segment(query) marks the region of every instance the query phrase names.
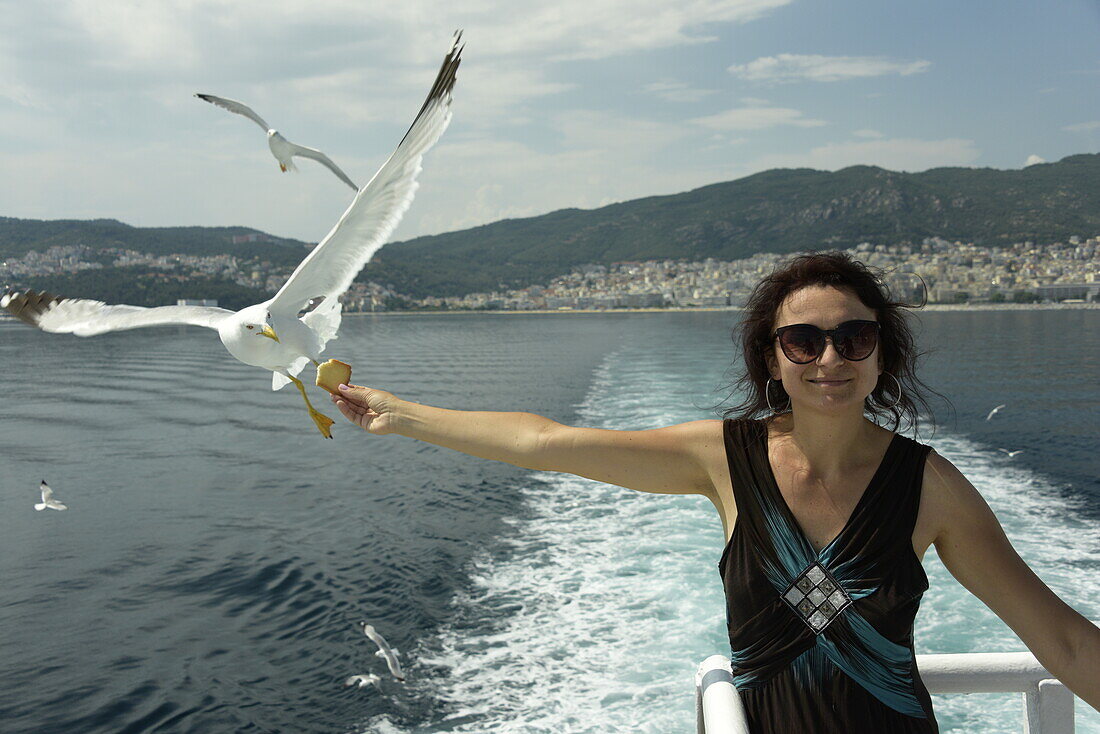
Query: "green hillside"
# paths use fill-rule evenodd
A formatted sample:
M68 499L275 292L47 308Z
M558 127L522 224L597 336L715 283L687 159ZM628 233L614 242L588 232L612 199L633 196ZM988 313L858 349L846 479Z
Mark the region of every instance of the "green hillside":
M416 297L454 295L543 282L580 264L655 259L738 259L755 253L850 247L865 241L881 244L917 243L931 235L994 247L1029 240L1044 243L1100 233L1100 154L1086 154L1016 170L942 168L912 174L859 165L831 173L807 169L777 169L675 195L644 198L591 210L565 209L537 217L502 221L471 229L386 245L359 278L393 285L397 291Z
M46 291L72 298L87 298L109 302L150 307L173 304L179 299L214 299L222 307L237 310L263 300L273 294L243 286L225 278L209 276L185 278L140 266L87 270L76 273L24 278L22 285L38 291Z
M0 217L0 259L20 257L30 250L44 251L54 245L84 245L93 249L119 248L160 255L177 253L197 256L229 254L244 258L260 258L276 264L294 265L304 257L306 243L297 240L274 237L247 227L134 227L112 219L82 220L40 220ZM271 237L266 241L233 244L232 237L252 234Z
M1083 154L1018 170L942 168L911 174L858 165L832 173L807 169L777 169L675 195L650 197L590 210L566 209L531 218L505 220L466 230L386 245L359 276L360 281L373 280L411 297L460 295L545 282L581 264L660 259L738 259L757 253L851 247L865 241L880 244L916 243L933 236L996 247L1027 240L1041 244L1100 234L1100 154ZM235 255L292 267L305 256L305 243L290 239L232 244L233 235L264 234L244 227L184 227L138 228L113 220L25 220L0 217L0 259L55 245L82 244L93 248L118 247L156 254ZM109 275L94 275L97 291L106 287ZM207 288L218 292L225 284L210 282ZM152 283L158 292L166 283Z

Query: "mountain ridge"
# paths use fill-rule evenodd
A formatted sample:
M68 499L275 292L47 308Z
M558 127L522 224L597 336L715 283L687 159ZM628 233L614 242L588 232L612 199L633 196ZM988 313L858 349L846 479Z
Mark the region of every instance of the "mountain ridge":
M782 252L851 247L867 240L876 244L918 244L928 236L1001 247L1026 240L1046 243L1100 233L1100 154L1078 154L1055 163L1037 164L1020 169L942 167L918 173L895 172L875 166L852 166L832 172L809 169L771 169L736 180L711 184L684 193L646 197L589 210L564 209L529 218L504 220L456 232L420 237L386 246L364 270L360 278L393 284L396 290L415 297L451 295L518 287L545 281L580 264L652 259L735 260L760 252Z
M773 169L679 193L649 196L592 209L565 208L532 217L505 219L475 227L387 244L356 279L379 282L409 297L464 295L543 283L580 265L649 260L735 260L761 252L784 252L851 247L865 241L877 244L918 244L927 236L997 247L1028 240L1043 244L1100 233L1100 154L1075 154L1053 163L1036 164L1020 169L944 167L911 174L869 165L851 166L832 172L807 168ZM158 254L228 254L265 259L277 265L293 266L302 259L306 242L273 236L248 227L132 227L114 219L41 221L0 217L0 258L59 244L83 244L93 247L120 247ZM251 234L266 241L232 243L232 237Z

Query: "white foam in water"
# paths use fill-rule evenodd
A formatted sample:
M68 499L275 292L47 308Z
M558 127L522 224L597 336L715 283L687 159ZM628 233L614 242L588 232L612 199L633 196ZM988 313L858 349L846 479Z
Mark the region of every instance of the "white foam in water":
M482 557L474 573L476 593L460 601L458 606L493 629L454 630L443 635L440 651L421 661L450 669L440 681L440 693L462 711L453 719L473 719L446 730L464 732L682 731L694 722L693 674L700 659L724 647L722 594L716 565L722 546L721 525L710 503L703 498L647 495L566 475L541 474L527 491L533 515L523 520L509 553ZM680 417L662 409L652 396L672 393L677 386L663 383L667 376L645 372L634 358L627 360L630 389L620 391L622 362L612 354L598 371L585 404L580 406L578 423L599 427L652 427L678 421Z
M720 520L708 500L693 496L647 495L564 475L541 473L526 491L532 515L517 522L517 537L506 551L485 552L474 571L474 593L456 602L456 625L420 655L421 662L448 670L434 682L434 693L449 702L458 712L427 730L466 732L687 732L695 728L693 675L698 663L711 654L729 652L724 625L724 605L717 563L723 544ZM1010 464L1001 452L941 433L932 444L963 471L991 503L1020 552L1045 581L1086 616L1100 618L1097 602L1100 532L1074 519L1074 510L1046 480ZM610 428L648 428L706 417L692 406L721 380L710 374L687 377L691 370L671 370L641 349L611 354L597 372L586 401L580 406L578 424ZM925 562L932 585L917 620L917 652L1021 650L1023 646L1005 626L952 579L932 551ZM942 732L1019 732L1022 720L1019 694L934 697ZM1100 733L1100 716L1078 702L1077 731Z

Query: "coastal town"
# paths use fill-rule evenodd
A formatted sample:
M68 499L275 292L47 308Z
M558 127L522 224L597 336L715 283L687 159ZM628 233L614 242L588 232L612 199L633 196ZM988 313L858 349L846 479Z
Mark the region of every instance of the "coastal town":
M445 297L411 298L394 291L390 284L356 281L343 297L346 312L398 310L575 310L686 307L737 307L745 302L752 286L790 254L760 253L741 260L689 262L671 260L584 265L545 283L519 289ZM858 259L881 270L895 297L906 301L951 304L1100 302L1100 235L1041 245L1029 241L994 248L930 237L918 245L888 245L863 243L847 251ZM92 269L133 268L155 273L160 278L182 282L195 278L221 278L261 292L273 293L287 280L293 269L261 260L248 260L226 254L210 256L154 255L128 250L69 245L28 252L22 257L0 262L0 291L21 286L28 279L70 274Z

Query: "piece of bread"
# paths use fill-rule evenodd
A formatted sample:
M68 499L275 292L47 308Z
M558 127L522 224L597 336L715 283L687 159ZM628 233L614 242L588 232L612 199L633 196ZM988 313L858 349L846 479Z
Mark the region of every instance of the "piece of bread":
M339 395L338 384L349 384L351 372L351 365L335 359L331 359L317 367L316 384L334 395Z

